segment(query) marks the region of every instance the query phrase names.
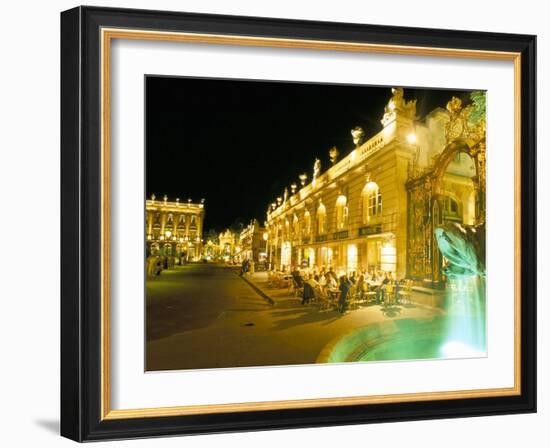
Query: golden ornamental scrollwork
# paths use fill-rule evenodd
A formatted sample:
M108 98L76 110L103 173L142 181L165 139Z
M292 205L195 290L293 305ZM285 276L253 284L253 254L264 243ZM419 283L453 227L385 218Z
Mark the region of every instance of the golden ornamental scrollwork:
M467 141L470 146L473 146L480 141L485 138L486 124L485 111L486 113L486 96L485 92L476 91L470 94L471 103L464 107L460 98L454 97L447 103L446 108L449 113L449 121L445 127L445 134L448 144L459 139Z

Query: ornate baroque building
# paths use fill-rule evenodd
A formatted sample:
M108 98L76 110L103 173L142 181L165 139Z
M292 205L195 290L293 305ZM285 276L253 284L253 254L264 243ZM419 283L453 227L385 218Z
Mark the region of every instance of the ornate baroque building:
M225 231L219 234L219 251L218 249L219 256L222 260L228 262L232 262L237 253L238 246L237 245L237 238L235 234L230 229L226 229Z
M269 260L274 268L283 269L298 265L302 267L331 267L341 272L381 270L390 271L399 278L409 277L430 286L441 283L443 261L435 242L434 229L449 222L480 226L485 222L485 93L472 92L470 105L463 107L459 98L449 98L447 109L437 108L421 119L416 116L416 100L406 101L402 88L395 88L382 116L382 131L365 140L361 127L351 130L355 148L338 161L339 151L334 147L329 152L332 166L321 173L321 162L316 159L311 182L305 173L299 176L301 187L293 184L268 207L267 222Z
M178 199L174 202L169 202L166 195L162 200L157 200L153 194L150 200L146 200L146 235L147 255L157 255L182 257L189 261L194 261L200 259L202 251L202 240L204 216L205 212L204 200L198 203L193 203L190 199L183 203Z

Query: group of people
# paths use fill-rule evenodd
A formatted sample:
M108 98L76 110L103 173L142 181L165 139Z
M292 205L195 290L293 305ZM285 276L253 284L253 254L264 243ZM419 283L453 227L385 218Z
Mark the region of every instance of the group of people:
M152 255L146 258L146 274L148 278L152 278L160 276L163 270L169 269L173 269L176 264L182 265L186 263L185 257L179 257L159 255Z
M373 269L370 273L368 271L360 273L352 272L348 275L345 274L338 277L332 267L321 269L308 274L302 274L296 267L291 270L292 279L296 288L303 289L302 300L302 304L308 304L315 296L315 292L319 291L324 294L337 291L339 293L338 306L339 313L344 313L348 305L348 294L351 287L355 285L355 294L362 300L367 292L376 292L376 303L383 303L386 299L386 291L389 284L393 285L397 294L398 288L398 284L390 271L378 271Z

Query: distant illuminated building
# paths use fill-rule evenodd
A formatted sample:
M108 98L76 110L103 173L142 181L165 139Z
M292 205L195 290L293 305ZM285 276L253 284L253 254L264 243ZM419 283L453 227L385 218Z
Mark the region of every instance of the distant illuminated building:
M232 262L235 256L240 250L237 245L237 238L236 234L229 229L226 229L225 231L219 234L219 257L224 261L228 262Z
M253 219L248 226L245 227L241 232L239 236L240 255L239 260L242 261L246 259L254 262L265 261L267 256L266 247L267 242L264 238L265 228L261 226L257 220Z
M205 211L204 200L194 204L190 199L182 203L178 198L175 202L170 202L166 196L160 201L153 194L150 199L146 200L146 237L147 255L157 255L182 258L188 261L196 261L201 257L203 242L203 226Z

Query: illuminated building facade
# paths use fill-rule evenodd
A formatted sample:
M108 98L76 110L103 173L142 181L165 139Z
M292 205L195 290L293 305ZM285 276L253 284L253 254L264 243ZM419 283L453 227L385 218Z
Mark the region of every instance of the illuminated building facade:
M266 229L260 225L256 219L253 219L241 232L239 236L240 257L240 261L247 259L256 262L264 261L267 256L266 247L267 243L266 233Z
M153 194L150 199L146 200L146 234L147 256L161 256L182 258L188 261L195 261L200 259L203 245L202 237L205 211L204 200L194 204L190 199L186 202L182 202L178 199L174 202L168 201L167 195L160 201Z
M485 217L485 94L477 91L471 94L471 104L463 108L459 99L450 97L447 109L437 108L421 119L416 116L416 100L405 101L403 89L395 88L382 114L382 130L366 140L360 127L351 131L355 147L344 157L338 160L338 148L329 150L332 166L321 173L321 162L316 159L310 183L306 173L299 176L300 187L295 183L270 205L267 212L268 254L270 263L274 269L287 269L293 266L308 268L332 267L340 273L380 270L392 272L398 279L407 277L432 285L441 281L443 261L434 239L434 229L449 222L477 225L483 224Z
M225 231L219 234L219 246L218 253L220 258L224 261L228 262L232 262L238 252L237 238L236 234L229 229L226 229Z

